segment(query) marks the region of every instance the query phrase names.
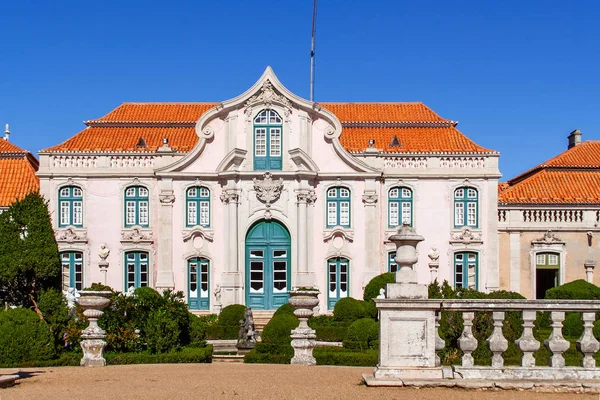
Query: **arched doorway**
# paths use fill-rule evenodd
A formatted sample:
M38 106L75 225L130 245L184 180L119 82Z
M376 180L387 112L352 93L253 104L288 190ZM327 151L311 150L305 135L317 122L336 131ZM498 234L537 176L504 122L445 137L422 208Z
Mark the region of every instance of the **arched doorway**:
M245 253L245 269L246 305L255 309L273 310L287 302L290 285L290 235L286 228L278 222L273 220L258 222L250 228L246 236Z

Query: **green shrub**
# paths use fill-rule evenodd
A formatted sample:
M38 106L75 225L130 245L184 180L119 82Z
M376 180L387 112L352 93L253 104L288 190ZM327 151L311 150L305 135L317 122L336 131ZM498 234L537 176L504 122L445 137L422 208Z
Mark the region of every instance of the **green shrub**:
M216 326L217 321L218 317L215 313L203 316L190 316L190 346L195 347L204 347L206 344L205 340L207 339L207 328L210 326Z
M386 284L395 282L395 273L389 272L377 276L371 279L369 283L365 287L363 296L363 300L367 301L371 301L375 298L380 294L380 289L386 287Z
M350 323L359 319L363 318L368 317L368 313L365 309L364 304L362 301L350 297L346 298L343 298L336 302L333 313L335 321L344 321Z
M341 325L339 326L317 326L312 328L316 330L316 340L320 341L331 342L342 342L346 336L348 329L348 325Z
M377 320L378 318L378 311L374 302L372 301L363 301L362 303L367 317L374 319L372 320Z
M284 314L290 315L294 315L294 311L293 307L288 303L285 303L277 309L273 315L273 317L275 317Z
M357 350L361 351L369 349L378 349L379 329L379 324L372 319L368 318L364 318L356 321L351 324L348 329L345 337L343 343L344 348L350 350Z
M582 279L580 279L546 290L545 299L560 299L583 300L596 300L600 299L600 287L594 285Z
M372 367L377 366L379 354L378 350L368 350L360 352L347 350L342 348L328 347L318 347L314 349L313 354L316 359L318 365L359 366Z
M203 348L184 348L179 351L158 354L140 353L108 353L104 355L107 365L144 364L158 364L167 363L171 364L178 363L211 363L212 359L213 347L210 345Z
M101 291L109 291L113 292L113 289L109 286L98 282L96 283L92 283L90 287L89 288L85 288L82 290Z
M295 316L284 314L272 318L265 327L261 335L262 343L281 344L289 344L291 341L290 335L292 330L298 327L299 321Z
M179 338L180 332L178 322L172 318L166 309L157 309L150 313L145 326L145 331L148 350L152 353L166 353L175 349L179 344Z
M0 362L7 365L16 364L32 361L43 361L50 360L56 355L55 340L47 323L40 320L39 316L33 311L22 308L18 308L0 312Z
M289 364L293 354L293 349L291 346L291 330L295 329L299 323L298 319L293 315L285 313L282 313L272 318L265 327L261 335L262 341L256 344L256 347L244 357L245 362L250 363L268 363Z
M54 341L57 349L61 349L65 347L65 341L69 324L70 316L66 301L61 292L55 289L49 289L42 292L38 301L37 305L45 320L49 325L52 333L54 337Z
M244 319L246 306L238 304L234 304L224 307L218 317L217 327L208 329L206 333L209 333L208 337L212 339L238 339L238 335L240 326L240 321Z

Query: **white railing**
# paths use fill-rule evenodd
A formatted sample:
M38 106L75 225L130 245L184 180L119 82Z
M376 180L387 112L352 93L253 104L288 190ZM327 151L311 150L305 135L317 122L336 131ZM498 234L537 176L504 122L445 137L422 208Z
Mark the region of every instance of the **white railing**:
M97 168L98 164L98 156L68 156L51 156L51 165L55 168Z
M485 168L485 157L441 157L440 160L440 166L443 168L470 168L468 169Z
M522 220L525 222L582 222L584 219L584 210L522 210Z
M153 168L155 159L153 156L135 156L110 156L109 164L111 168Z
M498 210L498 222L505 222L507 221L507 217L508 211L506 210Z
M428 157L384 157L384 168L423 168L423 169L428 167Z

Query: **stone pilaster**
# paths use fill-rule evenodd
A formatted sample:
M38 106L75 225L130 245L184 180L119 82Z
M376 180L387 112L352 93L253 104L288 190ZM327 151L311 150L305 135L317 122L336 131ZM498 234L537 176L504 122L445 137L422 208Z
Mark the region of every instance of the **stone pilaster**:
M172 253L173 244L172 237L173 205L175 201L175 196L172 187L172 180L159 181L159 186L160 190L159 195L158 238L158 250L157 271L157 277L155 286L157 290L161 290L174 289L174 280L172 266L173 266Z
M363 279L363 288L369 283L371 279L379 274L380 233L380 222L378 202L378 195L376 190L365 190L363 194L362 199L365 209L365 271Z
M224 259L224 267L221 285L223 307L232 304L243 304L242 291L243 286L239 264L238 253L239 255L239 232L238 228L239 224L238 217L239 189L224 189L220 197L226 208L226 219L225 223L226 229L226 236L225 238L227 246Z
M297 234L297 273L294 286L301 287L313 287L316 283L314 270L311 271L308 264L309 255L308 236L307 224L308 218L308 206L314 204L316 197L315 190L301 189L297 191L297 209L298 213Z

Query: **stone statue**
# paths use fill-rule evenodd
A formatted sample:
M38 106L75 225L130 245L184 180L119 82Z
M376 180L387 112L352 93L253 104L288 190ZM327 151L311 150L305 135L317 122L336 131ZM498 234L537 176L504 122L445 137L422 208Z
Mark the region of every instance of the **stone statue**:
M379 295L375 298L380 299L385 299L385 290L384 288L380 288Z
M98 255L102 261L106 261L106 260L110 253L110 251L107 246L107 245L103 243L103 244L100 245L100 249L98 253Z
M124 295L127 297L131 297L134 296L135 288L134 286L130 286Z
M76 299L81 296L80 295L77 290L76 288L70 287L67 290L63 291L63 293L66 299L68 304L67 304L69 309L73 309L75 307Z
M433 246L428 254L428 256L432 262L434 262L438 261L439 257L439 252L438 252L436 247L434 246Z
M245 354L251 350L255 346L258 333L255 329L254 324L252 312L251 308L247 306L245 313L244 320L240 320L240 326L238 334L238 341L236 346L238 349L238 354Z
M217 304L221 304L221 289L220 285L217 284L214 293L215 299L215 303Z

